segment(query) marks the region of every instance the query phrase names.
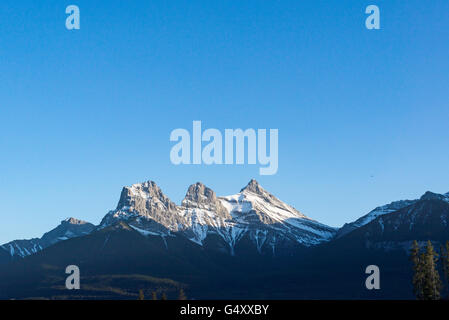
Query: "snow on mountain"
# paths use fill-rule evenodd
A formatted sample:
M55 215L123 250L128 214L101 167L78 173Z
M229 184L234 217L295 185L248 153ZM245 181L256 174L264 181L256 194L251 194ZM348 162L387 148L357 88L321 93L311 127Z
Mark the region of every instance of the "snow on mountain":
M281 235L284 237L293 237L297 242L307 246L317 244L321 242L329 240L335 233L335 229L315 221L307 217L292 207L286 204L262 188L255 180L251 180L249 184L244 188L238 194L220 198L223 204L230 213L234 221L239 225L240 229L252 230L255 234L263 230L266 238L267 231L274 231L270 240L275 242L275 237Z
M94 225L84 221L73 218L67 218L61 222L61 224L52 230L46 233L40 238L36 238L25 240L15 240L7 243L0 246L2 249L7 251L12 258L18 257L22 258L35 253L58 242L72 238L82 236L90 233L95 227Z
M184 218L186 222L186 224L183 231L189 239L201 245L207 236L209 232L215 232L225 239L229 240L229 232L233 225L231 215L217 198L215 192L199 182L190 186L181 204L178 208L178 214Z
M367 214L361 217L353 222L345 224L342 228L339 229L335 237L338 238L348 233L369 223L374 220L378 217L387 214L397 211L414 204L421 200L442 200L449 203L449 192L445 194L439 194L428 191L419 199L413 200L406 200L396 201L389 204L378 207L373 210Z
M381 215L338 240L349 243L357 243L362 244L367 248L371 248L387 250L393 250L400 249L408 252L414 239L422 243L430 240L436 243L438 247L446 242L449 231L449 203L446 195L436 194L427 191L419 200L415 200L412 204L387 214Z
M287 240L306 246L314 245L332 238L337 230L319 223L307 217L292 207L284 203L263 189L255 180L251 180L249 184L236 195L224 197L217 197L214 191L199 182L190 186L182 203L178 206L166 197L155 183L151 181L123 188L119 203L116 209L108 213L100 224L100 229L120 221L126 221L131 227L145 235L156 234L163 237L170 236L174 232L180 233L201 246L209 235L218 235L229 247L231 255L235 246L245 235L249 237L260 252L263 244L271 246L273 250L276 245Z
M11 257L24 257L28 255L34 254L43 249L43 248L40 243L40 239L38 238L32 238L34 239L24 240L15 240L5 244L0 247L9 252L9 253Z
M252 180L239 193L218 198L214 191L199 182L190 186L180 206L171 201L154 182L148 181L123 188L116 209L107 213L98 227L86 222L72 218L66 219L56 228L46 233L40 238L25 240L15 240L0 246L0 256L13 258L31 255L61 241L89 234L94 230L98 230L124 222L133 229L146 236L161 236L166 244L165 238L180 235L199 245L203 246L210 238L219 239L226 244L230 253L234 255L236 246L243 242L246 247L249 240L259 252L273 252L280 247L295 245L311 246L338 238L366 225L380 217L390 214L416 204L420 201L439 200L449 204L449 193L441 194L427 192L418 200L402 200L378 207L355 221L345 225L338 230L315 221L277 198L260 186L256 180ZM383 227L383 219L378 219L379 225ZM446 215L441 220L446 224Z

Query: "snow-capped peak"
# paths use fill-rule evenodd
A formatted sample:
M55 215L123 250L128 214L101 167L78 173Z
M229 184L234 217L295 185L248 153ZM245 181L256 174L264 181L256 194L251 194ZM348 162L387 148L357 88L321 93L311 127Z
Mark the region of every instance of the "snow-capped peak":
M250 192L258 194L263 194L265 191L255 179L251 179L249 183L243 188L239 191L242 192Z
M67 218L62 221L61 220L61 224L66 223L76 225L80 225L87 224L88 222L71 217L69 217Z
M414 204L419 201L434 200L441 200L449 203L449 193L444 194L440 194L427 191L419 199L413 200L405 200L395 201L389 204L384 205L376 208L367 214L350 223L345 224L345 225L337 231L336 237L338 238L356 229L369 223L378 217L387 214L394 212Z
M187 207L192 205L209 204L215 202L217 199L215 192L200 182L190 185L183 201L182 200L182 205Z
M185 216L185 209L202 209L213 213L213 216L216 216L222 220L231 219L228 211L226 210L218 199L214 191L206 186L200 182L189 186L188 190L184 199L183 200L179 209L181 215ZM212 223L212 225L216 225L216 223Z
M37 238L25 240L15 240L1 246L0 247L10 252L11 257L24 257L35 253L58 242L72 238L86 235L93 231L95 227L93 224L71 217L62 221L57 227L46 233L41 238Z
M223 204L231 214L234 220L249 229L262 230L267 229L281 231L283 234L293 238L298 242L307 245L315 244L330 239L335 233L335 229L319 223L311 219L292 207L288 205L261 187L257 181L253 179L248 184L240 193L233 195L220 198Z
M157 199L164 202L168 199L163 193L159 186L153 181L146 181L146 182L135 184L129 187L124 187L122 191L122 195L126 197L131 197L129 196L136 197L146 199ZM122 198L121 198L121 200L127 200Z
M133 220L142 221L146 224L151 223L152 225L156 224L156 228L162 230L166 229L174 231L178 231L179 227L185 225L185 221L178 213L177 205L168 198L154 181L147 181L147 182L135 184L129 187L123 187L118 204L115 210L109 212L103 219L99 227L103 228L107 226L112 225L119 221L128 221Z
M367 224L372 221L378 217L386 214L391 213L406 207L416 202L418 200L401 200L399 201L395 201L385 205L377 207L365 215L350 223L345 224L337 231L336 238L342 237L344 235L351 232L356 229L362 226Z
M321 224L307 217L292 207L286 204L265 190L253 179L236 195L225 197L217 197L214 191L200 182L190 185L182 204L178 206L165 196L157 185L151 181L123 188L119 203L116 210L112 211L105 216L101 224L101 228L124 220L136 230L146 235L155 234L166 236L173 232L179 232L198 244L202 244L209 234L217 234L228 244L232 252L234 246L241 237L246 234L253 240L263 233L265 238L270 240L272 244L278 243L279 239L289 239L304 245L312 245L329 239L335 234L335 229Z
M299 211L283 202L270 193L263 189L256 180L252 179L247 186L241 189L240 193L234 195L223 197L221 199L223 203L229 210L229 212L239 216L253 212L257 213L263 221L271 218L274 222L281 222L289 218L294 218L311 219L299 212ZM264 213L268 216L263 217Z

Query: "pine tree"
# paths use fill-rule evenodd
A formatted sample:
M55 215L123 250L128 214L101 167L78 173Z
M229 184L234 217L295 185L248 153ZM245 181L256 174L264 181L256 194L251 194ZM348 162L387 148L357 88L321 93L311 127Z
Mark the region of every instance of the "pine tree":
M424 255L420 253L420 249L417 241L415 240L412 245L410 257L413 263L413 276L412 281L414 293L418 300L423 300L423 260Z
M444 279L444 283L446 288L446 292L449 298L449 241L446 241L445 247L441 245L441 250L440 248L441 254L442 270Z
M187 298L183 289L181 288L179 291L178 301L179 300L187 300Z
M423 300L436 300L440 299L441 285L439 274L437 268L438 255L435 251L430 241L428 241L425 252L422 256L423 262Z
M154 290L152 293L152 300L159 300L157 298L157 294Z
M142 289L139 290L139 295L138 300L144 300L144 293Z

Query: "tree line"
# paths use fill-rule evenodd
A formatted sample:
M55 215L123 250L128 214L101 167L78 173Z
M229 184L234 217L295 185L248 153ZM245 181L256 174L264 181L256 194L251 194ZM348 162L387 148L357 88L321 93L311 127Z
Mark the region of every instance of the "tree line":
M437 300L449 297L449 241L440 246L440 254L437 253L430 240L426 245L421 252L421 250L417 241L415 240L412 245L410 253L410 257L413 263L413 274L412 281L414 294L418 300ZM440 270L442 273L443 279L440 278Z
M413 292L418 300L439 300L443 298L449 299L449 240L445 244L440 246L440 253L439 255L429 239L425 246L421 249L416 239L412 244L410 252L410 256L413 266L413 274L412 278ZM187 300L187 297L183 289L179 289L177 300ZM138 300L145 300L144 290L139 290ZM159 300L158 294L153 290L151 293L151 300ZM166 293L164 291L160 298L162 300L168 300ZM440 276L440 270L443 276L442 280Z
M181 288L178 293L177 301L178 300L187 300L187 297L183 289ZM144 290L139 290L138 299L139 300L145 300ZM152 291L151 294L151 300L159 300L157 293L154 291ZM167 296L165 292L163 292L161 296L160 300L168 300Z

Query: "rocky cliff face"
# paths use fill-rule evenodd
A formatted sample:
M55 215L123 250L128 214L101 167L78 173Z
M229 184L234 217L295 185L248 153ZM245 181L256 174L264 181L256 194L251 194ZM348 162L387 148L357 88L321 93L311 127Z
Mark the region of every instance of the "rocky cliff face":
M155 183L151 181L124 188L116 209L108 213L101 223L100 229L120 221L126 221L132 227L146 235L158 235L164 237L169 236L174 232L181 234L196 243L202 245L209 236L218 236L228 247L230 253L234 254L234 249L238 242L245 237L249 239L260 252L265 245L273 252L278 244L287 242L293 245L311 246L330 239L336 233L335 229L316 222L280 200L262 188L255 180L251 180L248 185L237 194L225 197L217 197L214 191L199 182L190 186L182 203L178 206L166 197Z
M123 187L119 201L116 209L110 212L105 216L100 224L100 228L111 225L119 221L132 221L134 225L141 227L148 231L150 230L159 233L166 233L170 231L177 231L185 224L185 220L179 215L176 204L163 194L160 188L152 181L148 181L140 184L135 184L129 187Z

